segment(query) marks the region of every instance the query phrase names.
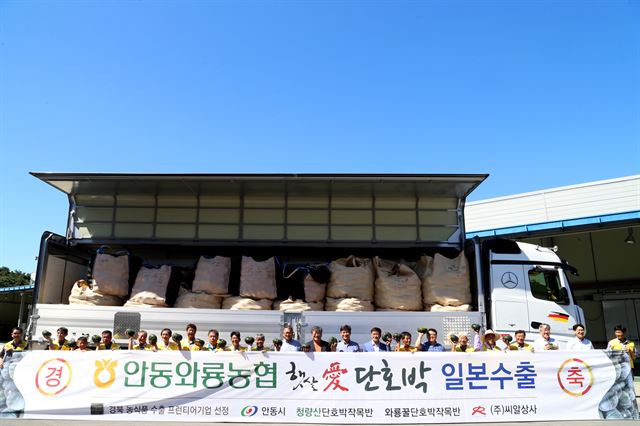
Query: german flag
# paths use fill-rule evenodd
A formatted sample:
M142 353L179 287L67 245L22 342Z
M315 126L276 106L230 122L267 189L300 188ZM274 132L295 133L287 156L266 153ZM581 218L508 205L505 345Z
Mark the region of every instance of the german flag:
M564 313L556 312L551 312L548 316L548 318L555 321L564 322L568 322L570 316Z

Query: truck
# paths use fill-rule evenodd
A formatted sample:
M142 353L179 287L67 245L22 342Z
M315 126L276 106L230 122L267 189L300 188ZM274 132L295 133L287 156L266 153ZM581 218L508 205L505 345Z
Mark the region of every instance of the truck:
M572 324L584 322L584 314L572 294L568 274L577 272L565 261L559 258L555 249L510 240L465 238L464 209L467 196L489 176L485 174L162 174L34 172L30 174L66 194L68 201L66 235L45 231L41 239L28 334L36 342L44 331L66 326L71 337L113 329L117 341L126 342L125 329L144 330L157 334L165 327L182 332L188 323L196 324L200 335L216 328L223 339L234 329L246 336L263 333L269 341L280 336L283 324L293 325L297 340L308 341L312 325L323 327L325 338L338 335L341 324L352 325L352 340L363 343L370 339L370 329L375 326L390 332L413 332L420 327L435 328L445 346L451 345L449 335L469 332L474 323L503 336L524 329L530 342L537 337L540 323L549 323L561 348L572 335ZM85 277L98 248L107 246L112 250L125 250L148 263L192 267L201 255L231 257L237 266L239 257L267 258L275 256L286 264L317 264L352 255L415 262L422 256L440 254L450 258L464 252L470 271L471 308L464 312L392 311L355 312L198 309L71 305L67 301L75 281Z

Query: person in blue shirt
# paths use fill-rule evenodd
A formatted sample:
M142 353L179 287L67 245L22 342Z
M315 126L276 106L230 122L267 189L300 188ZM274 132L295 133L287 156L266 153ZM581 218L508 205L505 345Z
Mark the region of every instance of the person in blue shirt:
M435 352L445 352L444 346L437 342L437 332L434 328L429 328L427 332L428 338L427 342L423 343L421 342L424 335L424 333L418 332L418 336L415 345L420 351Z
M336 348L336 352L362 352L359 344L355 342L350 340L351 332L351 326L345 324L340 327L340 332L342 340L338 342Z
M374 326L371 330L371 341L367 342L362 345L362 352L380 352L389 350L386 344L380 340L382 332L380 328Z

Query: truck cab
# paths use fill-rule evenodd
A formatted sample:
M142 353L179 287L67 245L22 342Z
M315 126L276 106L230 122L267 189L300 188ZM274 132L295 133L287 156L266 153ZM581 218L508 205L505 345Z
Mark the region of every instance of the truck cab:
M576 303L572 293L567 273L576 273L576 270L558 257L554 248L549 248L508 240L488 240L483 242L483 248L487 285L490 296L490 305L488 309L489 322L497 333L512 333L516 330L524 330L527 334L527 340L535 340L538 336L539 326L544 323L551 325L552 336L557 339L561 348L573 335L572 326L577 323L584 323L584 313Z

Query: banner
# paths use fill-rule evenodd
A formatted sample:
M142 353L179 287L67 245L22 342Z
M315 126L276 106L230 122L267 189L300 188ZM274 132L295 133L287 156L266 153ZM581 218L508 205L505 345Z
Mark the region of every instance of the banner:
M525 352L439 353L294 353L260 352L230 353L165 351L101 351L91 352L33 351L22 354L15 353L1 372L4 401L0 397L0 416L34 419L61 419L163 421L315 423L458 423L469 422L579 420L639 418L628 359L620 352L608 353L604 351L531 353Z

